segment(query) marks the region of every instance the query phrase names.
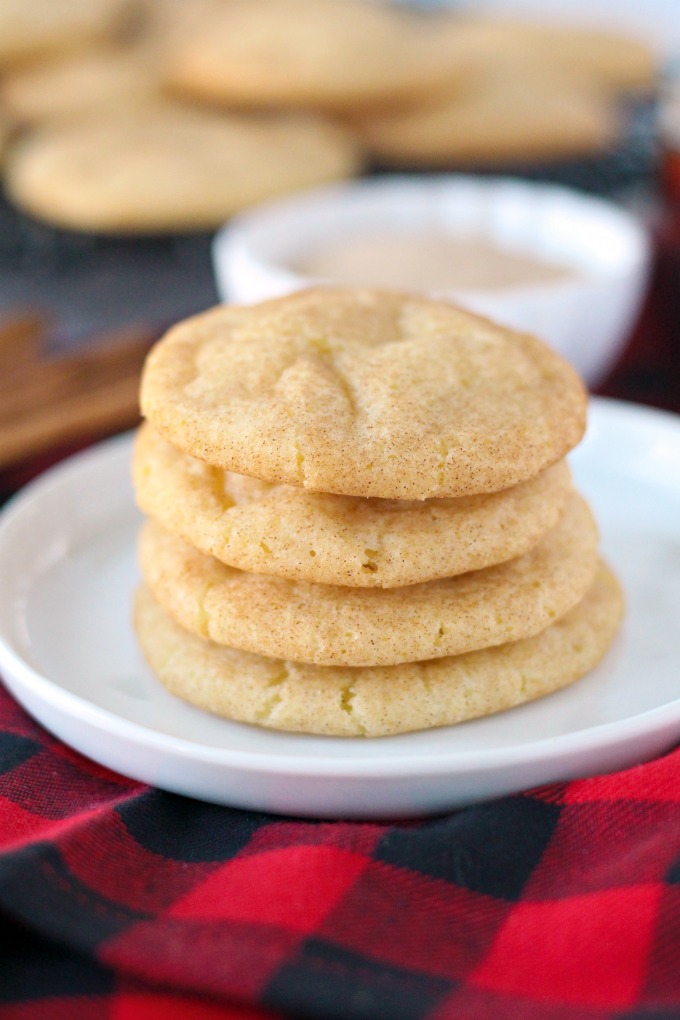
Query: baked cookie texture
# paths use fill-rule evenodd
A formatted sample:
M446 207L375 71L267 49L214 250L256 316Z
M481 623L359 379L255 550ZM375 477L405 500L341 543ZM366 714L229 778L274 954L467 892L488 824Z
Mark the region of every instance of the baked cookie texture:
M614 575L601 563L592 586L578 605L537 635L516 642L457 656L379 668L322 667L264 657L218 645L184 631L162 610L146 587L138 592L135 607L135 624L140 645L154 673L170 692L203 709L231 719L275 729L342 737L377 737L452 724L498 712L551 693L587 674L603 657L615 635L623 613L623 595Z
M212 229L233 213L261 200L309 186L345 178L357 170L360 160L356 144L344 129L310 115L272 114L255 119L159 103L43 128L18 142L7 160L6 187L15 204L38 218L69 229L117 234Z
M438 34L427 30L424 20L383 5L372 5L354 0L234 0L195 25L168 58L167 81L172 90L190 98L246 109L285 107L320 109L331 112L412 101L443 87L452 88L461 76L449 47Z
M5 118L4 114L0 114L0 158L4 157L5 148L8 140L11 134L11 127Z
M160 72L143 52L112 47L98 47L79 52L58 56L46 61L18 68L6 74L0 83L0 103L14 122L21 125L35 125L88 115L97 116L110 110L131 109L158 99L161 91Z
M391 165L422 167L449 167L459 165L524 163L588 156L605 151L615 145L621 137L620 117L616 105L607 94L552 70L525 63L515 68L503 60L502 65L472 73L464 85L454 93L435 96L425 104L394 111L376 112L353 124L361 140L375 158Z
M443 13L429 18L429 29L449 50L451 62L461 74L454 88L433 90L424 98L389 109L352 110L346 118L375 160L391 167L432 168L506 166L598 157L619 147L630 127L621 98L632 92L652 92L658 79L659 59L648 44L623 33L576 27Z
M519 59L543 63L572 76L575 82L590 82L603 90L618 93L646 91L654 88L658 73L658 58L646 40L634 37L630 32L615 32L593 27L564 24L552 25L548 23L502 20L487 26L495 35L498 48L506 53L512 49ZM484 20L477 23L480 27L484 27Z
M21 165L6 191L11 202L45 223L88 234L162 234L210 230L234 212L254 202L347 177L370 160L391 168L496 168L621 154L635 132L629 93L652 93L661 81L660 53L627 34L475 14L467 10L362 0L0 0L0 109L21 131L7 140ZM211 140L177 126L174 155L158 138L166 129L150 130L147 147L135 134L136 110L172 104L208 117L239 112L242 129L226 143L233 156L243 148L247 170L216 160ZM329 169L312 151L300 157L305 172L290 167L290 152L299 149L292 137L261 149L252 139L259 135L258 116L308 113L327 119L326 134L344 129L355 156ZM75 140L72 135L43 137L42 127L84 117L92 121ZM111 119L112 112L125 113L134 123L126 135ZM20 135L37 129L35 142ZM251 122L251 146L244 131ZM336 154L337 140L326 143ZM177 186L170 197L169 179Z
M659 70L659 57L647 41L625 31L616 31L564 22L554 24L540 19L533 21L501 16L467 15L443 11L428 20L431 30L448 41L452 59L469 70L475 71L505 65L519 72L528 68L538 73L559 73L576 85L588 85L601 91L617 94L652 90L655 86Z
M235 570L204 554L151 521L144 526L140 540L141 573L157 601L183 628L219 643L265 655L324 665L389 665L446 656L513 641L535 634L565 614L582 598L593 580L597 565L597 530L586 502L575 493L569 499L556 526L527 553L511 561L456 577L399 588L378 590L313 584Z
M573 370L539 342L441 302L402 293L360 288L317 288L256 306L220 308L181 323L158 343L147 359L140 392L147 420L136 437L132 468L138 503L149 518L140 534L139 559L144 583L136 599L135 622L142 650L160 681L176 696L230 719L293 732L335 736L381 736L452 724L496 712L557 690L593 669L611 642L624 610L621 589L598 555L598 531L588 504L573 488L564 456L582 437L586 408L585 390Z
M349 176L369 159L393 169L498 167L615 154L634 131L628 92L653 91L659 79L660 59L651 46L622 33L474 15L467 11L363 0L0 0L0 107L14 126L39 133L35 140L14 135L20 168L6 190L10 201L43 223L89 234L160 234L212 229L250 203ZM215 155L213 141L178 126L174 155L168 149L166 122L142 142L135 133L135 113L142 107L158 108L162 101L209 118L238 111L240 126L226 142L234 158L228 165ZM330 165L286 136L260 148L258 118L276 113L300 116L311 112L328 120L325 130ZM80 117L90 121L78 136L43 137L42 126L53 128ZM131 118L129 133L110 127L112 112ZM336 161L341 127L354 156Z
M508 330L450 305L412 295L373 290L316 288L254 306L222 307L185 321L170 331L149 355L141 383L142 412L169 442L200 460L232 472L334 494L407 500L465 496L497 491L525 481L559 460L579 441L585 428L586 392L573 368L533 337Z
M563 460L523 483L503 491L479 496L413 501L366 499L312 492L290 485L269 483L216 468L179 451L146 423L137 434L133 462L134 485L140 509L167 529L206 554L241 570L321 584L392 588L461 574L511 559L529 550L556 522L571 488L570 471Z
M4 68L35 58L76 49L82 46L114 38L141 5L134 0L0 0L0 67Z

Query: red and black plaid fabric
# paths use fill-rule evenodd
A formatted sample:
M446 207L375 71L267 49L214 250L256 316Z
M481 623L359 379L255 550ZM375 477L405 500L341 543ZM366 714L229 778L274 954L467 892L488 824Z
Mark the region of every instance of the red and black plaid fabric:
M342 1020L664 1020L680 1017L680 751L618 774L551 786L432 819L391 824L294 820L209 805L154 790L116 775L79 756L48 735L3 692L0 696L0 910L4 937L0 954L0 1017L4 1020L272 1020L279 1017Z

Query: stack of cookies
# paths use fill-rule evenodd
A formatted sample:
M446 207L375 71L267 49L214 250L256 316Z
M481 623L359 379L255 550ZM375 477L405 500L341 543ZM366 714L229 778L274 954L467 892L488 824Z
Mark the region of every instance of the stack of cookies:
M141 648L157 677L173 694L227 718L285 730L342 736L377 736L450 724L498 711L554 691L588 672L606 652L622 616L622 596L616 580L598 558L596 526L586 502L574 491L564 457L584 434L586 393L572 369L538 340L500 327L449 305L406 294L369 290L313 289L256 306L219 308L177 325L148 357L142 384L142 407L147 419L137 437L133 469L138 502L149 518L140 537L143 586L136 599L136 626Z

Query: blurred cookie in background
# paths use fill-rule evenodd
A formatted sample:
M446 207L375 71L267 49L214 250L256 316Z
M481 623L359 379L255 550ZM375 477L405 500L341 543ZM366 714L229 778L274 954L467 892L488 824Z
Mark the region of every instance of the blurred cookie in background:
M156 45L160 48L177 45L198 25L205 24L207 19L217 15L234 1L232 0L139 0L141 5L138 21L138 40Z
M447 42L429 28L428 18L384 5L371 5L354 0L233 0L195 23L193 32L179 44L168 60L167 77L169 88L186 97L227 106L250 108L295 107L335 111L411 102L428 96L444 87L450 89L461 78Z
M619 148L628 130L630 97L652 94L659 77L658 58L651 46L628 35L595 29L477 17L447 12L424 18L425 29L438 37L441 46L448 46L451 63L459 69L460 78L455 89L430 95L424 102L386 111L374 111L355 120L359 135L374 157L383 165L440 168L500 166L506 168L596 156Z
M658 85L660 57L648 42L626 33L585 26L543 23L536 21L448 14L439 14L429 19L432 30L448 40L456 60L473 70L483 67L491 68L499 61L519 69L541 63L549 70L565 73L571 80L615 93L649 92Z
M492 165L546 161L578 157L599 153L616 144L621 138L620 116L614 103L600 92L576 82L568 76L540 68L505 64L472 74L464 87L449 95L439 96L423 106L373 114L353 124L358 136L373 157L383 165L406 167L451 168L459 166Z
M206 230L216 227L235 212L264 199L317 184L346 178L358 170L360 161L356 144L345 131L314 116L272 114L260 117L220 114L161 103L135 111L117 112L39 130L16 142L8 156L5 185L12 200L24 211L51 224L77 231L119 234Z
M5 148L7 140L10 134L11 129L4 112L0 112L0 158L4 155Z
M75 117L86 113L131 107L156 99L160 93L160 68L149 58L149 54L136 48L103 47L69 54L9 71L0 83L0 104L14 123L23 126Z
M652 48L646 43L628 35L587 28L523 24L520 29L528 45L544 58L563 70L616 92L652 91L658 83L658 60Z
M71 50L96 42L106 41L123 34L134 20L140 5L134 0L0 0L0 67L5 68L28 60Z

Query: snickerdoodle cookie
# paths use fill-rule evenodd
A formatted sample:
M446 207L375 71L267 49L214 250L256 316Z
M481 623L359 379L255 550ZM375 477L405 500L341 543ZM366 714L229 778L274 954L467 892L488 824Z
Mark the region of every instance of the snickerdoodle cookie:
M426 21L384 5L362 3L357 0L233 0L219 11L214 10L194 22L193 28L177 46L168 61L167 80L172 89L190 98L242 108L306 108L337 111L416 101L436 90L453 87L461 75L445 40L439 34L427 30Z
M344 737L375 737L452 724L496 712L551 693L583 676L597 665L613 639L623 613L623 597L617 581L604 565L600 565L595 581L580 602L563 617L534 637L467 654L379 668L323 667L270 658L221 646L184 631L162 610L145 587L137 593L135 621L140 646L159 680L174 694L206 710L231 719L276 729Z
M533 162L586 156L601 153L620 139L621 133L617 109L607 95L564 74L532 66L504 64L471 74L463 87L449 94L436 95L424 104L393 111L375 112L353 123L358 136L375 158L391 165L438 168L475 164L484 165Z
M140 5L136 0L0 0L0 67L4 68L26 60L76 49L84 45L107 40L115 36Z
M0 102L14 122L23 125L36 125L90 114L94 116L103 115L113 109L133 110L141 104L153 101L160 95L160 74L141 51L110 47L99 47L57 57L8 72L0 83Z
M350 176L360 165L356 146L344 130L311 115L276 115L253 117L213 113L161 103L43 128L25 137L13 149L7 166L6 185L10 196L20 208L50 223L75 230L109 233L148 233L213 229L236 211L264 199L309 186Z
M278 577L241 572L207 556L150 520L141 531L140 562L144 579L163 608L184 628L222 644L266 655L324 665L385 665L441 657L514 641L540 632L571 609L584 595L597 569L597 530L586 502L574 492L569 498L556 526L529 551L512 561L454 577L393 589L366 589L294 582Z
M268 483L215 468L180 451L168 443L147 423L139 430L132 464L137 502L144 512L203 552L241 570L318 583L365 587L398 587L475 570L513 558L527 551L555 524L571 487L570 474L564 460L508 490L476 496L411 502L350 497L311 492L294 486Z
M562 458L580 440L585 426L586 392L576 373L563 359L534 337L509 330L448 304L413 295L374 290L317 288L252 306L223 306L178 324L152 350L142 375L141 410L170 443L207 463L241 474L329 493L407 500L459 496L498 491L529 479Z

